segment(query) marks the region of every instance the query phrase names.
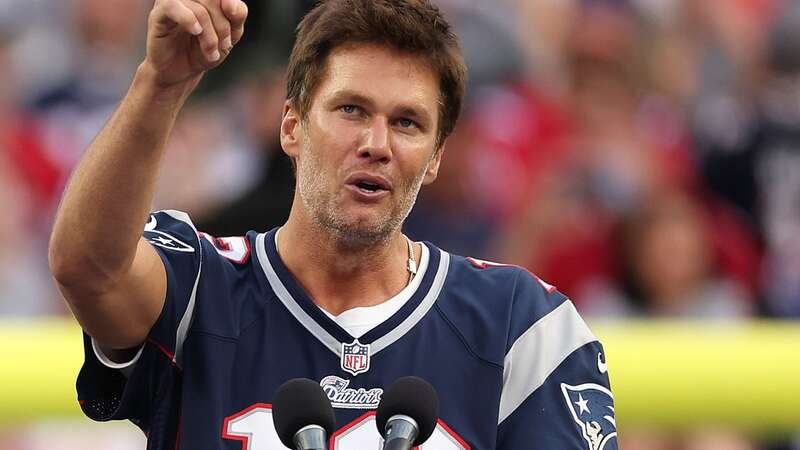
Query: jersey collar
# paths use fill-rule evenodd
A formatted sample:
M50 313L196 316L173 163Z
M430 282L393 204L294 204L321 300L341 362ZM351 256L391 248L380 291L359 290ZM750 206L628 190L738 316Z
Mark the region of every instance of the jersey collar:
M267 233L259 234L256 239L256 253L267 280L279 300L287 309L307 330L336 355L341 357L342 344L348 344L357 340L348 333L320 310L286 267L278 254L274 239L277 228ZM371 354L375 355L405 335L426 315L437 299L445 282L449 266L449 254L429 244L423 243L429 250L429 259L427 268L422 278L419 286L406 304L388 319L363 335L358 341L371 346Z

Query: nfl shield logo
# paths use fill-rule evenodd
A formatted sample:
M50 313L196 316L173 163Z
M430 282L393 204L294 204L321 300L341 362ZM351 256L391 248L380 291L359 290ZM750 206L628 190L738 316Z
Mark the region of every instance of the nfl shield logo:
M370 345L361 345L357 339L352 344L342 344L341 364L341 368L354 376L368 371L370 362Z

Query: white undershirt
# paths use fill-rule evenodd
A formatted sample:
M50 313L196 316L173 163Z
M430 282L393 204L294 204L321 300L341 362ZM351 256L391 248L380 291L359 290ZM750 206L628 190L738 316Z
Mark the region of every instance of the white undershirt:
M421 283L424 274L427 268L429 257L429 251L425 244L420 244L422 248L419 267L409 284L397 294L384 302L377 305L365 307L358 307L347 310L336 316L321 308L323 312L353 337L359 338L388 319L404 306L416 291Z

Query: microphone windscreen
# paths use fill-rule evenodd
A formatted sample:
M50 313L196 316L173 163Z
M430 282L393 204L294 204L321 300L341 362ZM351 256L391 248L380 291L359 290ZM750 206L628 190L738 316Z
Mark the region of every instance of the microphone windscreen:
M388 420L394 415L405 415L415 420L419 428L419 433L413 445L416 446L420 445L428 439L435 429L439 414L439 403L438 396L433 386L421 378L412 376L407 376L398 379L392 384L382 398L376 413L376 424L380 434L384 436Z
M325 429L328 437L332 435L335 427L335 415L330 401L318 383L309 379L297 378L288 381L279 387L273 399L273 422L278 435L283 444L289 448L294 448L294 436L301 428L311 425L317 425Z

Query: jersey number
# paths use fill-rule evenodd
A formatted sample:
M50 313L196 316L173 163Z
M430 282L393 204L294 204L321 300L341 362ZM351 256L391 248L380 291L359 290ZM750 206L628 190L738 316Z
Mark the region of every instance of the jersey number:
M199 234L211 243L219 254L237 264L245 264L248 260L250 253L250 248L249 241L243 237L228 237L216 238L206 233L200 232Z
M226 439L238 440L242 442L242 450L268 450L285 448L281 442L274 427L272 416L271 405L267 404L256 404L224 420L222 437ZM334 433L331 437L331 450L381 450L383 442L377 431L374 412L369 412ZM454 433L441 420L432 436L425 443L416 449L420 450L470 450L470 446Z

